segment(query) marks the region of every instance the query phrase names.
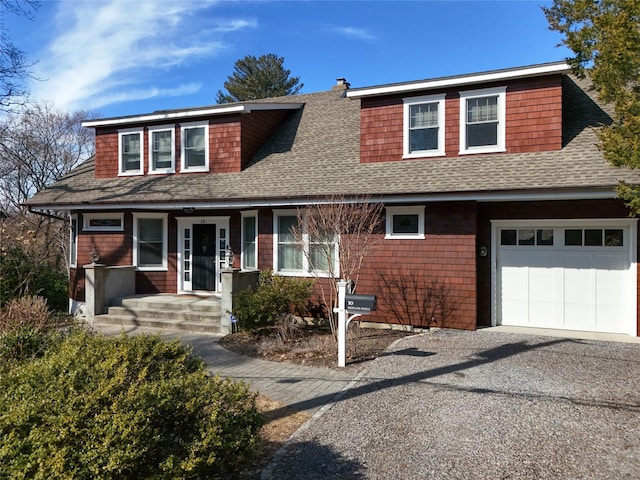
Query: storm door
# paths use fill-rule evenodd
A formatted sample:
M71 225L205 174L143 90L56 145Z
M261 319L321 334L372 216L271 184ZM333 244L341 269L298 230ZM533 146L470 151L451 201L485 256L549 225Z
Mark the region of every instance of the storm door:
M192 290L199 290L216 291L216 224L193 224L192 274Z

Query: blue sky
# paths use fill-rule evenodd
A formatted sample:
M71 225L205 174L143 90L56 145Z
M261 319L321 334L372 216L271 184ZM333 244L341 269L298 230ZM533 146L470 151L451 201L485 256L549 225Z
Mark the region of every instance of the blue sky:
M63 111L92 110L105 117L146 113L161 109L171 109L215 104L216 94L232 71L234 62L248 54L274 53L285 58L285 66L304 83L303 94L330 89L338 77L345 77L353 88L564 60L571 52L558 46L560 35L550 31L540 7L551 2L522 0L500 1L301 1L127 0L44 0L33 21L11 15L2 16L13 42L37 63L32 70L38 80L30 82L29 89L37 100L50 102Z

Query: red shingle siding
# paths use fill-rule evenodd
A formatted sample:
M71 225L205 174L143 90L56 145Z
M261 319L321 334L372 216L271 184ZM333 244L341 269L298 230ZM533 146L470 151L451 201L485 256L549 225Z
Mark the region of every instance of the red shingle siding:
M271 210L260 210L258 213L258 267L260 270L269 269L273 269L273 214Z
M384 239L384 234L380 234L377 245L366 257L358 283L357 292L363 294L376 294L378 299L378 311L362 319L368 321L394 323L404 322L418 326L422 325L415 309L415 298L423 298L430 288L443 286L443 298L454 309L447 318L436 318L437 326L451 328L476 329L476 277L475 232L476 224L475 203L458 203L453 204L427 204L425 214L425 239L407 240L402 239L392 240ZM397 293L390 290L389 286L403 278L409 282L409 293L412 297L412 319L396 318L391 310L390 303L399 301Z
M239 172L241 163L241 143L240 139L241 131L241 120L236 116L231 119L227 118L211 119L209 127L209 164L211 173L220 173Z
M116 129L101 129L97 128L96 133L95 174L97 178L108 178L117 177L118 173L118 134Z
M505 140L507 153L517 153L560 149L562 145L562 100L561 75L547 77L513 81L507 84L506 103L506 136ZM361 163L403 160L403 95L395 95L382 98L363 98L361 104ZM445 104L445 151L447 157L455 157L459 155L460 141L460 104L459 91L474 90L470 86L454 90L419 92L405 97L446 93ZM499 86L502 84L478 85L477 89Z

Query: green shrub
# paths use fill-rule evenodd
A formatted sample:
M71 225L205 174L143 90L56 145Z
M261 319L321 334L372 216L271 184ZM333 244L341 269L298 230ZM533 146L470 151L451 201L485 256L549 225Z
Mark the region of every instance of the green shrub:
M313 292L315 282L313 279L286 277L273 274L271 270L260 271L257 288L253 289L247 289L234 294L232 314L236 317L240 330L253 330L261 327L274 325L277 319L285 314L293 312L300 314L305 312L309 299Z
M49 307L56 311L68 311L68 277L66 272L57 269L38 258L28 254L25 250L18 245L11 245L0 250L0 307L13 299L29 295L37 295L47 298Z
M255 403L255 396L244 384L207 376L203 361L192 356L189 349L177 341L167 342L157 336L107 337L78 330L51 346L43 357L22 364L0 377L0 478L25 479L165 479L218 478L239 464L255 445L261 418Z

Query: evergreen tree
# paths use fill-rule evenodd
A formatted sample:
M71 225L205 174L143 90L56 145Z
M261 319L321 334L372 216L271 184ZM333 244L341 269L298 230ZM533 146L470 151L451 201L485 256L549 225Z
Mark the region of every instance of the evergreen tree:
M634 169L640 169L640 0L554 0L553 5L543 9L552 30L560 32L564 36L563 43L575 53L575 57L568 60L574 71L580 77L588 76L601 100L614 106L613 123L599 130L599 146L607 160L614 166L624 166ZM635 214L640 213L640 186L623 183L618 186L618 195L625 200Z
M233 74L229 76L224 86L228 93L219 90L217 94L217 103L221 104L235 102L291 95L297 94L302 88L303 84L299 82L299 77L290 77L291 72L283 67L284 58L271 53L257 57L249 55L235 62Z

